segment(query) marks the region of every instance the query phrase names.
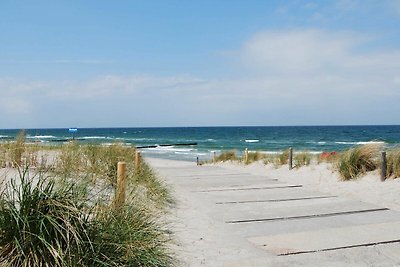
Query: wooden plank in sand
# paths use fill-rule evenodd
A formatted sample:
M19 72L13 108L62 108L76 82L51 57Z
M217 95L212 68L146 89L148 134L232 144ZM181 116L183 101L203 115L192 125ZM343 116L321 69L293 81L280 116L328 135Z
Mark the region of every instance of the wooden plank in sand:
M327 251L367 246L400 242L400 222L383 223L362 225L346 227L332 228L314 231L299 232L295 233L274 235L253 237L247 239L252 243L265 250L273 252L280 256Z

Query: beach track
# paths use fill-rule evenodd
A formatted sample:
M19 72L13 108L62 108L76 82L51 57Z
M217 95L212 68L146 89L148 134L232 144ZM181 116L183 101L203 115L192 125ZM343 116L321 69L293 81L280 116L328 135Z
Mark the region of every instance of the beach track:
M227 165L210 165L198 166L191 162L155 159L146 160L158 174L172 189L177 201L171 215L171 222L177 244L174 248L181 266L400 266L400 212L381 206L333 194L319 192L303 184L286 182L266 172L264 175L254 174L244 167L240 170L231 168Z

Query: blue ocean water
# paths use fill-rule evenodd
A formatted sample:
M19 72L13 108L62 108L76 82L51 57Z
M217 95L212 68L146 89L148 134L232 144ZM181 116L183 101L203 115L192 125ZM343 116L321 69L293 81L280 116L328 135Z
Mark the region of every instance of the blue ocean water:
M290 126L274 127L270 126L260 127L182 127L160 128L82 128L78 130L74 137L83 143L100 143L107 144L119 142L141 146L155 145L155 148L142 149L143 153L149 156L184 160L207 159L211 158L214 151L218 154L222 151L231 150L244 151L246 147L251 151L258 151L272 153L280 152L290 147L297 151L306 151L318 153L325 151L340 151L356 145L371 143L381 143L387 146L395 146L400 145L400 125L396 126ZM70 139L73 135L66 129L26 129L28 140L45 144L60 144L63 140ZM0 141L5 141L14 138L20 129L0 130ZM187 146L157 146L164 144L181 144L184 143L197 143L197 145Z

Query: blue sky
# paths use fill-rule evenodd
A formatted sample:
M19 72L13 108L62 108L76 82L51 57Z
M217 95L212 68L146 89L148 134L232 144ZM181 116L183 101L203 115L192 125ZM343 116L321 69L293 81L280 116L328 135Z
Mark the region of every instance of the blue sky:
M250 125L399 124L400 100L400 0L284 1L76 1L16 1L2 0L0 7L0 128L71 127L105 127Z

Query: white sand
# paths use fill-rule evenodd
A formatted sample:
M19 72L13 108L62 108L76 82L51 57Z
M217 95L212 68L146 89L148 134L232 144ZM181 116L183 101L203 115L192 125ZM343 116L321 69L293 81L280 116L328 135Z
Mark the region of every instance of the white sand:
M178 202L177 206L172 212L172 226L177 238L178 245L175 250L182 266L400 266L400 246L398 242L371 246L361 246L352 248L285 256L277 256L276 251L263 248L251 242L251 238L268 239L279 238L283 235L290 240L290 233L293 232L293 236L307 236L308 231L312 231L315 237L317 228L323 234L335 233L335 227L344 227L342 232L346 232L347 223L360 230L370 229L371 235L367 233L366 240L379 240L379 236L373 236L375 227L400 223L400 179L381 182L377 172L370 173L356 181L341 182L337 173L327 164L314 165L289 171L286 165L278 168L257 163L246 166L235 163L224 163L197 167L195 163L158 159L147 159L147 161L173 189ZM358 205L376 208L391 208L389 211L375 212L324 218L261 223L232 224L226 223L227 218L252 216L256 218L269 215L278 216L284 211L285 214L308 212L315 207L315 214L332 206L336 208L357 209ZM313 192L317 194L339 196L332 199L291 202L243 204L239 205L216 205L216 201L252 198L284 198L295 192L309 194ZM224 191L222 190L231 188L261 187L266 185L259 181L275 178L283 185L302 185L302 188L295 189ZM318 246L329 248L330 240L314 240ZM352 245L351 233L346 244ZM387 220L393 224L378 224ZM275 186L273 181L267 184L271 187ZM210 190L221 190L223 191L199 192ZM380 229L387 234L388 229ZM358 236L353 242L361 240Z
M266 175L272 177L278 178L283 181L294 183L300 183L318 191L343 196L400 211L400 179L388 179L384 182L381 182L378 171L369 172L355 180L347 181L341 181L338 173L331 164L326 163L316 164L295 169L289 171L287 165L276 168L271 164L266 166L261 163L256 163L248 165L244 165L230 162L219 164L228 169L248 172L259 175Z

